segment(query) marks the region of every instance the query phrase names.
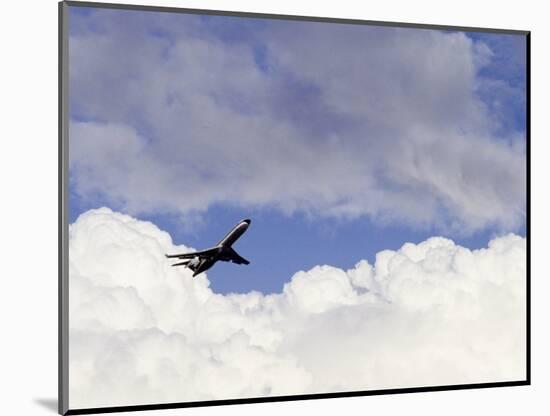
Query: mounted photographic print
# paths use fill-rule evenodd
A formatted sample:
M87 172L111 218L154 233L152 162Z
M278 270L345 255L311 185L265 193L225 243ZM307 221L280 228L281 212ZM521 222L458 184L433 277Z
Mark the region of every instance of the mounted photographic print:
M60 2L60 413L69 414L318 398L529 384L529 32L109 4Z

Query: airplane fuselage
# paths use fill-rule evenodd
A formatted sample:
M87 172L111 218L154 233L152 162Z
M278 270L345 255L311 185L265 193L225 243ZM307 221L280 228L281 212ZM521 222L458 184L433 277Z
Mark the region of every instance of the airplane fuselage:
M187 253L179 255L167 255L168 258L188 259L182 262L174 264L173 266L178 266L182 265L193 270L193 277L209 269L218 261L230 261L239 264L250 264L247 260L238 255L231 246L237 241L248 228L251 222L248 218L240 222L215 246L209 249L192 253Z
M248 228L250 224L250 220L246 219L236 225L218 244L217 247L223 248L227 247L231 247L231 245L235 243Z
M193 277L209 269L218 261L218 257L212 257L214 258L205 259L201 259L195 269L193 273Z

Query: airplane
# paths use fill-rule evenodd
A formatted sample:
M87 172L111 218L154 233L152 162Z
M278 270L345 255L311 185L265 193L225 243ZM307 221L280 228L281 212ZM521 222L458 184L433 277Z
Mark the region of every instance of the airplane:
M237 264L243 264L248 265L250 262L242 257L231 247L237 240L247 229L251 223L251 219L244 219L234 226L232 230L215 246L205 250L181 254L164 254L168 258L184 259L185 260L171 265L174 266L185 266L193 271L193 277L209 269L218 261L230 261Z

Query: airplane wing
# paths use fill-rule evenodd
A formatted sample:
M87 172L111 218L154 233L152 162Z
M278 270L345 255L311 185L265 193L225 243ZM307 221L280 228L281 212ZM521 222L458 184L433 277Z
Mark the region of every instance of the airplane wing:
M217 252L217 248L213 248L205 250L188 253L180 254L176 254L170 255L166 254L164 255L168 258L187 259L190 259L195 257L204 258L209 257L216 253Z
M227 256L223 256L220 260L226 261L230 261L236 264L243 264L248 265L250 262L244 258L239 255L234 249L230 248L227 251Z

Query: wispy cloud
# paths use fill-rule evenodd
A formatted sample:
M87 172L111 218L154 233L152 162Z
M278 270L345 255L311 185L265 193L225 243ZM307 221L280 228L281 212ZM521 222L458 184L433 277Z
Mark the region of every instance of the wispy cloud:
M524 130L502 129L502 115L495 97L510 101L518 86L508 86L508 79L478 76L495 59L490 47L461 33L280 21L248 21L237 18L216 18L121 11L95 11L88 16L74 19L70 42L72 123L70 130L73 187L83 198L99 194L112 205L134 214L162 212L197 214L217 203L254 207L274 207L288 213L299 211L313 215L352 218L365 215L380 221L466 232L492 227L516 231L525 219L525 173Z

